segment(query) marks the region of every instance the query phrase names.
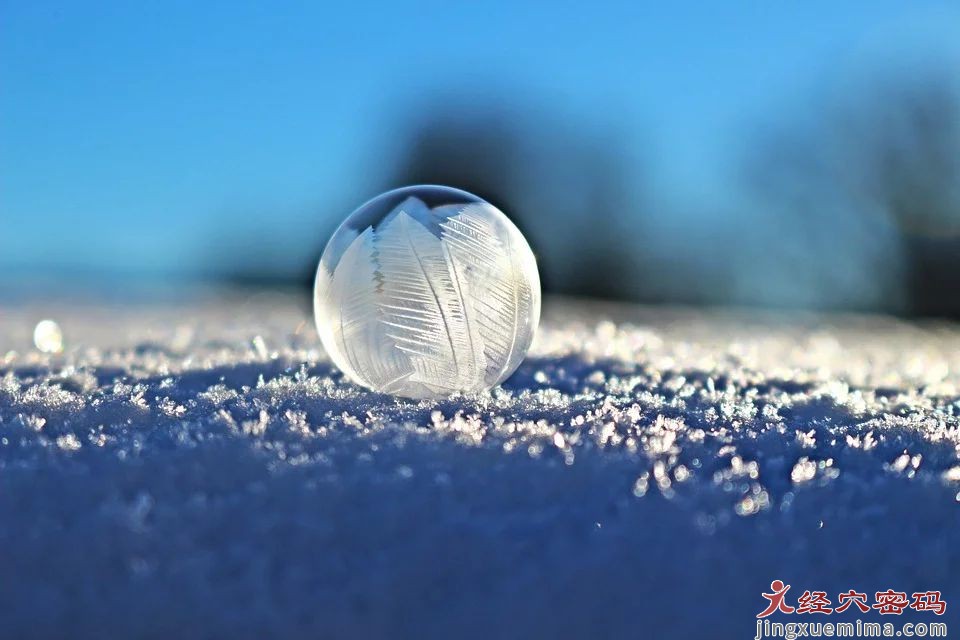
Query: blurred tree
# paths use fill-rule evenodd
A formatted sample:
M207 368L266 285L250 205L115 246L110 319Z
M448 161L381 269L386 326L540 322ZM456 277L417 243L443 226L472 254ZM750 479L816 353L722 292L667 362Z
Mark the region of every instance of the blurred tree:
M910 310L915 314L960 316L960 92L944 77L923 77L903 81L885 88L879 95L871 117L860 121L864 145L861 152L867 161L867 185L876 201L888 211L903 232L909 290Z
M767 229L778 229L784 251L766 258L766 274L782 275L783 292L817 306L907 312L930 315L960 315L960 149L960 99L948 78L930 72L909 78L899 77L818 109L811 124L765 137L748 159L751 201Z
M415 111L422 116L412 123L410 137L390 185L434 183L459 187L483 197L508 214L529 240L538 258L544 289L550 292L617 299L636 298L642 287L636 219L637 199L627 187L627 159L616 139L559 124L541 114L521 115L495 105L479 112L471 105L450 105L448 100L442 100Z

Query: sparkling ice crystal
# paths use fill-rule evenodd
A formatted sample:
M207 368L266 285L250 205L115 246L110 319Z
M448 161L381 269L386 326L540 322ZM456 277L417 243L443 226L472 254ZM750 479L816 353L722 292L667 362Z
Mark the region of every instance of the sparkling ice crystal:
M375 391L413 398L441 398L456 392L485 391L506 379L520 364L532 341L540 316L540 282L534 255L519 230L495 207L472 194L446 187L416 185L387 192L361 206L338 228L324 250L317 273L314 298L316 324L325 349L335 364L353 381Z

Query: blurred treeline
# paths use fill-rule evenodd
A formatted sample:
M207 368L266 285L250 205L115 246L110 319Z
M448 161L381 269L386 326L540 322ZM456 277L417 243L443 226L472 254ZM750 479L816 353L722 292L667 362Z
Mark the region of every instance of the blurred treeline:
M811 93L809 104L749 126L728 157L732 198L680 207L657 188L655 154L625 138L615 122L587 127L539 103L517 107L492 87L479 99L452 100L445 93L417 104L402 127L398 163L381 167L372 182L384 189L406 184L435 183L460 187L484 197L508 213L527 236L538 257L546 292L658 303L754 305L772 307L878 311L902 314L960 317L960 89L952 75L929 68L922 73L881 75L873 81L852 83L841 91ZM329 231L350 210L338 202L331 205ZM269 274L269 265L249 265L244 274ZM303 284L313 277L314 262L303 266Z

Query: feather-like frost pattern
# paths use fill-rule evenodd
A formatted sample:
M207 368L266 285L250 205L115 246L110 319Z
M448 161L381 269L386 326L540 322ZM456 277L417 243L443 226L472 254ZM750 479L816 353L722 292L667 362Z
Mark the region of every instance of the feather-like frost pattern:
M441 224L443 242L452 258L451 262L467 284L467 307L484 347L485 368L484 379L488 387L497 384L514 369L529 346L532 332L524 330L530 321L534 300L530 279L530 265L524 261L523 253L515 248L517 231L512 228L497 228L484 203L457 207L459 212L446 218Z
M396 349L381 329L382 315L377 287L376 265L374 259L374 231L369 227L346 248L329 285L331 300L335 301L336 312L332 329L334 342L346 359L348 368L347 375L356 381L390 393L415 371L409 360L403 352Z
M484 378L483 346L478 331L472 330L465 300L467 296L466 283L461 281L441 240L428 229L432 214L422 202L411 197L384 219L376 230L374 243L380 283L379 306L386 333L394 342L396 348L408 356L414 372L409 381L421 383L434 393L476 389Z

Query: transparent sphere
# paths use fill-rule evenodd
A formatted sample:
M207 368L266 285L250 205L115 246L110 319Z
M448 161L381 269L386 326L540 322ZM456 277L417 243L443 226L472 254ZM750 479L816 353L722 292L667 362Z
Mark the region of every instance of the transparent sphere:
M324 347L335 364L353 381L375 391L413 398L441 398L456 392L485 391L507 378L524 359L540 319L540 281L535 259L527 242L510 220L494 206L467 192L440 186L412 186L389 191L360 206L336 231L325 248L317 272L314 296L315 320Z

